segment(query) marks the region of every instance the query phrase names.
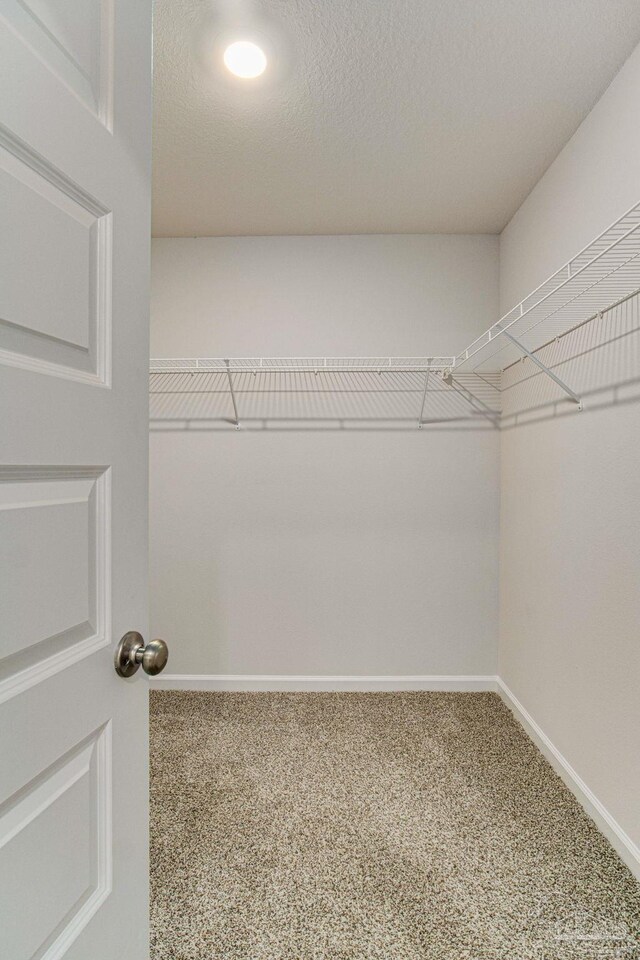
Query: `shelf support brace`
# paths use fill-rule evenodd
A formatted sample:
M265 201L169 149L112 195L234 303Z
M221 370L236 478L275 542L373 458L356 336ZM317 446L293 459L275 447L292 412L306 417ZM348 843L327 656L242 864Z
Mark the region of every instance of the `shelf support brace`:
M233 384L230 368L229 361L230 360L226 359L224 361L226 368L234 414L236 428L239 428L240 425L236 400Z
M582 401L580 397L534 354L531 352L511 334L505 330L501 330L502 334L530 359L551 379L556 383L573 402L577 404L579 410L583 409Z
M427 369L425 376L424 390L423 392L421 409L418 421L418 427L422 429L424 411L426 402L429 382L429 370Z
M497 411L493 410L482 401L477 398L474 394L465 387L455 381L450 372L443 376L443 381L466 400L473 407L488 420L490 421L495 429L499 429L499 425L500 415Z

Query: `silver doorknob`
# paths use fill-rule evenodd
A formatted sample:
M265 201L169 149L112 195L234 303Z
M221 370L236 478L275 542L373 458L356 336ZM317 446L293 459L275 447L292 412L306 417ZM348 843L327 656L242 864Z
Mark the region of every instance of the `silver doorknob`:
M123 636L119 643L115 653L114 661L116 673L122 677L129 677L136 673L141 664L144 671L150 676L154 676L160 673L166 665L168 660L168 646L162 639L154 639L145 645L142 635L135 631L130 631Z

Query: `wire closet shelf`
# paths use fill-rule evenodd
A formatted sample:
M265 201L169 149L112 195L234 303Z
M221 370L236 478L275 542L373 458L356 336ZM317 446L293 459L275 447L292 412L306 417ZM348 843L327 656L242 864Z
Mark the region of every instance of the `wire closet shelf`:
M182 358L152 359L150 363L150 374L174 373L202 373L213 372L252 373L324 373L389 372L393 373L439 371L451 368L455 362L455 357L421 357L399 358L392 357L376 358L331 358L327 357L303 358L230 358L226 359L212 358Z
M162 358L150 360L151 394L156 396L157 411L162 418L171 397L224 392L231 405L226 419L237 427L241 420L285 419L290 420L411 420L419 425L461 418L463 411L496 427L500 418L499 383L501 372L526 356L561 387L568 398L580 406L578 395L536 356L542 348L602 314L640 291L640 204L637 204L456 356L387 357L195 358ZM309 401L283 407L282 397L321 395L324 404L309 417ZM386 411L380 401L381 396L392 405ZM341 411L340 399L349 401Z

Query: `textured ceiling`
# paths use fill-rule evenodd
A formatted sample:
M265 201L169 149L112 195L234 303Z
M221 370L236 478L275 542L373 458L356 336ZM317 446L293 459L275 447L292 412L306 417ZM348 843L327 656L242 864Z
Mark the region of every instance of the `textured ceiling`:
M440 232L499 232L585 116L640 39L639 0L251 0L155 0L154 234L159 236ZM223 47L237 37L256 38L270 55L269 68L259 81L234 80L220 65Z

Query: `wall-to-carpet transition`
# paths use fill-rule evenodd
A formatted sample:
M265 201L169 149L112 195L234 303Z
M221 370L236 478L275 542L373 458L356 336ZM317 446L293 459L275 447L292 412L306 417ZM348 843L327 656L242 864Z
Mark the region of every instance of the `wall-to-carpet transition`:
M640 887L495 693L216 693L155 691L151 693L151 910L152 960L579 960L640 958Z

